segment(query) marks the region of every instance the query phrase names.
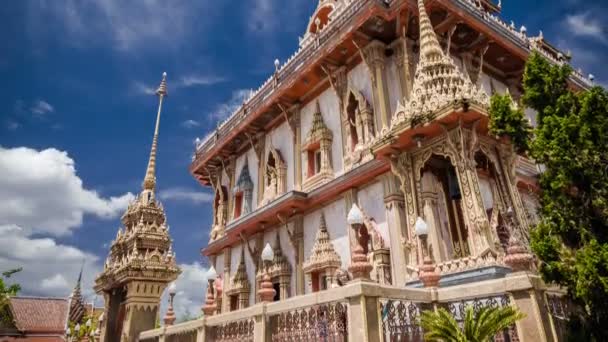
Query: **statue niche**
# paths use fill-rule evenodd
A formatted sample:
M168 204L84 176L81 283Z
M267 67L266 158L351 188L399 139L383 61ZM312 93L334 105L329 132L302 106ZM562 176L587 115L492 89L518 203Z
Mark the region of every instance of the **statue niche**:
M228 212L228 207L227 202L228 196L228 192L226 186L220 185L215 187L215 195L213 205L214 210L213 223L211 233L210 240L213 241L223 236L226 224Z
M349 87L344 114L345 120L346 150L348 153L345 159L345 165L350 168L355 164L369 160L373 157L369 151L368 146L374 138L374 119L372 107L362 94L357 90Z
M451 259L464 257L470 254L467 231L462 206L462 196L459 183L454 166L448 158L432 154L420 172L419 181L422 215L429 227L429 251L433 259L437 262L443 262Z
M331 147L333 139L333 132L325 125L318 100L315 105L315 111L313 115L313 120L311 128L307 135L302 148L302 152L307 166L306 178L303 184L304 190L309 190L327 182L334 178L333 170L331 164Z
M233 218L236 219L240 217L241 215L245 215L252 211L252 203L253 187L253 183L250 176L247 157L245 158L245 162L242 168L236 185L233 190L234 198L234 203Z
M271 147L267 157L264 176L264 190L261 206L268 204L281 195L286 191L286 165L279 152L275 148Z

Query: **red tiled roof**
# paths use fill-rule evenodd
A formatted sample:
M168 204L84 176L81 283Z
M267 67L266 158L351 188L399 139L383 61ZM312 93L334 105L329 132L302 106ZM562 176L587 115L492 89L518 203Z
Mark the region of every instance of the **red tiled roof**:
M18 297L10 297L10 307L17 329L24 333L33 332L58 332L63 333L67 324L68 306L68 300L59 298Z

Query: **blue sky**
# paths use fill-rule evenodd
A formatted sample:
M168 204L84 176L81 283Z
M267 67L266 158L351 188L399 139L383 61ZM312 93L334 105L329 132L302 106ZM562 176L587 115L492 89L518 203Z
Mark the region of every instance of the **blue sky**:
M196 137L203 137L241 103L248 89L257 88L272 72L275 57L283 61L293 53L317 2L313 0L241 0L215 1L155 0L126 2L117 0L78 1L74 0L38 1L10 1L0 8L1 31L0 74L3 84L0 96L0 184L0 269L16 266L25 267L17 279L22 282L24 295L66 295L72 287L83 259L85 263L85 286L89 286L106 255L109 242L114 238L128 193L138 193L144 175L153 129L157 98L151 94L158 84L163 70L168 73L169 97L164 106L161 122L157 178L159 194L165 206L178 259L185 271L180 284L182 310L198 307L202 301L204 278L199 249L206 244L211 220L210 194L191 178L187 171ZM603 20L608 13L608 3L575 0L537 1L504 0L503 17L526 26L530 35L536 35L542 29L545 37L559 48L572 51L575 65L595 75L597 83L608 84L608 71L604 66L608 56L608 28Z

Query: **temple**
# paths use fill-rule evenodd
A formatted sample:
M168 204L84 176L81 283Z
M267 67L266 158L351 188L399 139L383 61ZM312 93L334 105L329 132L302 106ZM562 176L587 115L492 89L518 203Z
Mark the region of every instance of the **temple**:
M148 165L142 186L142 191L129 205L122 218L124 229L119 227L115 240L112 241L109 254L105 262L103 271L95 280L95 291L104 296L105 308L100 324L100 335L98 340L104 342L135 342L142 331L154 329L159 318L160 297L167 285L178 277L180 270L177 266L164 210L161 204L155 197L156 180L155 171L160 119L163 100L167 95L166 74L163 74L163 78L156 93L159 97L159 104L152 144Z
M213 267L202 319L141 333L141 341L176 341L422 341L423 333L418 320L422 311L440 307L447 307L457 321L462 321L465 307L514 305L527 316L495 337L495 341L554 341L563 339L566 303L563 290L544 284L535 269L535 259L528 247L529 230L536 222L538 165L516 152L507 138L491 136L488 129L489 100L493 94L510 94L516 107L522 94L522 79L526 58L535 51L554 64L569 63L570 55L562 53L544 39L501 19L501 3L488 0L320 0L306 27L297 51L284 63L275 60L275 72L216 130L197 144L189 172L203 187L211 187L215 197L208 245L201 250ZM591 81L575 71L569 82L573 89L589 88ZM527 119L534 125L537 113L526 108Z

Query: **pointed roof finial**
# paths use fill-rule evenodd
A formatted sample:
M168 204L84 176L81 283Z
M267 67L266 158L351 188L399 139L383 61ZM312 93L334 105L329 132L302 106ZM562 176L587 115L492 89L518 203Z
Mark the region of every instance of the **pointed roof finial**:
M160 117L162 106L163 98L167 95L166 82L166 78L167 74L164 72L160 85L156 92L159 97L159 103L154 134L148 165L143 183L143 190L146 191L147 190L152 192L155 190L156 180L155 173L156 159L157 143L159 131Z

